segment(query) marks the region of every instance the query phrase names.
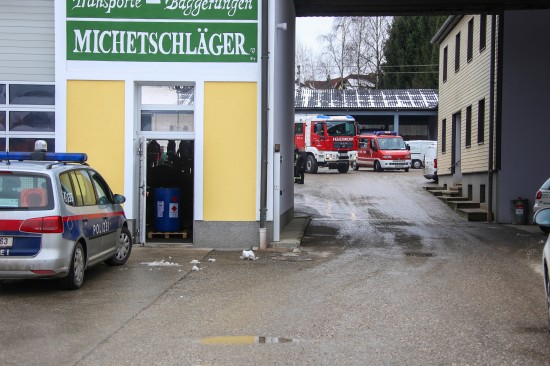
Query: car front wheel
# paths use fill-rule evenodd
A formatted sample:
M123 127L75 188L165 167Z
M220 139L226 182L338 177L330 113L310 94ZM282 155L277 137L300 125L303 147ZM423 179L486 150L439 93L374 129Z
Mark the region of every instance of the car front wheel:
M354 171L358 171L359 169L359 165L355 162L351 162L351 166Z
M123 227L116 247L116 251L114 255L105 262L108 266L119 266L124 264L128 259L130 255L132 247L132 239L130 231L127 227Z

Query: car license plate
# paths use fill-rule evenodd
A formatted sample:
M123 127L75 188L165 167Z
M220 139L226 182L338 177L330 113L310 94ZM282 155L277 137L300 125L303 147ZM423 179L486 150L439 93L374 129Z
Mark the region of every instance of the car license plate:
M12 246L13 238L11 237L0 237L0 248L11 248Z

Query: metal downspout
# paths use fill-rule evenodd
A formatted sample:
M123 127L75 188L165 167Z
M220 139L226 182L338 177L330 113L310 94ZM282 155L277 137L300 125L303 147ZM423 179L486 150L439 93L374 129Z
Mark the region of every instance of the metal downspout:
M493 188L494 142L493 143L494 135L494 123L495 115L494 111L495 107L495 57L496 40L495 38L496 26L496 14L493 14L491 24L491 45L490 68L490 95L489 126L488 167L488 199L487 222L493 222ZM500 43L498 47L503 47Z
M266 228L267 198L267 170L268 166L267 155L268 131L268 63L269 59L268 42L268 0L262 0L262 12L261 21L262 25L261 36L261 47L262 51L261 58L261 172L260 215L260 233Z

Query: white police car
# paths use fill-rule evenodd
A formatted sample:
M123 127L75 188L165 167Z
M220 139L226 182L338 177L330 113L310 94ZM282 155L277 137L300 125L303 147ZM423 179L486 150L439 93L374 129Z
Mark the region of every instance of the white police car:
M102 262L114 266L122 265L128 260L132 247L132 239L121 203L125 202L124 196L113 193L101 175L86 164L87 155L79 153L47 153L44 149L31 153L0 152L0 279L35 278L60 278L67 289L78 289L83 284L85 268Z

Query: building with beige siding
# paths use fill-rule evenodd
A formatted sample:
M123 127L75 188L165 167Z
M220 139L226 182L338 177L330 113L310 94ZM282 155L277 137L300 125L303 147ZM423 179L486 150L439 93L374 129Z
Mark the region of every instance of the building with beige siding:
M462 196L480 204L481 209L491 213L486 218L501 223L509 223L515 220L512 200L529 199L529 207L533 206L535 192L550 175L550 171L547 167L547 154L541 154L540 147L548 145L546 141L550 131L550 122L546 106L550 100L549 87L550 75L547 71L547 61L550 53L547 47L540 47L536 40L539 35L550 33L550 10L522 10L483 15L460 15L450 16L432 40L440 49L438 129L438 173L440 187L462 187Z
M491 18L486 15L462 15L449 17L442 30L434 40L440 47L440 53L438 131L438 172L440 185L455 186L461 184L469 198L486 206L487 188L488 152L489 145L488 136L490 92L490 45L487 38L491 30L490 24Z

